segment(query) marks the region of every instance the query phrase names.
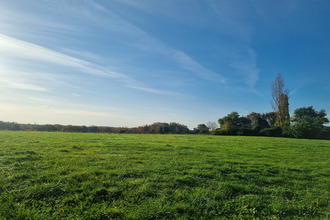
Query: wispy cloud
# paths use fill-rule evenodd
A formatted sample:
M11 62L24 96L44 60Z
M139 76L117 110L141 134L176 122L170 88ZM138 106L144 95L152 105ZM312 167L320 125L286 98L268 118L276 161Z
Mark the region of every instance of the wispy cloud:
M242 82L252 89L259 78L259 69L257 66L257 59L258 57L256 51L252 48L251 44L252 32L252 28L248 21L250 15L245 12L247 12L246 8L249 8L253 11L257 9L252 7L248 4L235 2L217 1L212 1L211 6L212 10L217 17L219 27L236 40L231 46L231 50L228 55L230 65L237 70L237 71L241 76Z
M252 89L259 78L259 70L257 66L257 55L255 51L250 45L252 31L251 27L246 20L247 15L244 10L245 6L237 3L220 1L210 1L209 4L201 4L196 1L190 2L189 10L186 10L186 4L169 1L163 2L155 2L137 1L124 0L123 3L130 7L147 12L147 13L156 15L160 14L179 23L184 23L189 26L202 27L207 29L210 28L214 29L229 36L233 40L230 42L224 42L214 46L218 48L220 54L226 54L219 56L220 61L228 63L236 72L237 77L241 80L234 80L244 84ZM196 60L183 51L178 49L167 46L162 42L156 39L141 30L139 31L144 33L140 35L142 40L147 43L142 44L144 49L149 49L169 56L182 68L191 72L205 80L218 82L224 84L234 82L228 79L235 77L231 73L214 71L202 65ZM135 26L130 23L128 26ZM138 27L133 28L138 30Z
M305 87L302 85L300 86L299 86L295 88L292 90L292 88L289 92L289 95L290 97L294 95L300 91L298 90L300 90Z
M214 71L202 65L196 60L183 51L167 45L130 21L122 17L110 8L93 1L74 2L70 7L67 7L62 14L72 21L65 24L60 23L46 16L47 22L41 22L44 20L23 11L26 25L23 27L25 35L29 33L33 34L36 38L40 38L38 33L42 30L50 29L46 32L53 33L51 39L55 40L59 34L51 30L54 25L54 29L70 33L78 28L81 32L85 27L77 27L74 23L78 17L87 23L95 25L97 28L105 30L113 36L117 36L121 44L127 44L143 51L141 54L147 50L157 56L172 60L172 64L178 66L184 70L194 74L204 80L221 83L225 83L225 77L221 74ZM97 65L96 63L104 63L99 59L91 53L87 53L83 51L78 55L79 51L72 49L60 47L60 49L63 53L29 42L10 37L8 35L0 34L0 50L4 49L11 54L29 59L35 59L41 61L50 62L78 69L82 72L102 77L110 77L119 80L125 86L156 94L170 94L166 91L162 91L146 86L142 81L138 81L129 76L118 71L118 68L112 69L108 66ZM7 20L11 26L7 28L10 33L19 31L10 27L23 25L14 25L19 23L17 16L10 16ZM67 3L62 1L58 3L46 3L47 5L52 4L52 7L59 8L59 6ZM70 16L64 13L70 12ZM86 58L92 62L83 59ZM47 46L47 43L42 44Z
M176 61L185 69L195 73L195 74L200 76L202 78L210 81L222 83L222 84L226 83L226 79L222 76L204 67L200 64L194 60L186 54L181 51L173 51L173 56Z
M22 37L27 40L32 39L36 41L46 41L50 39L61 41L59 36L70 33L81 33L81 27L76 25L72 25L67 22L61 22L64 16L63 16L68 7L63 7L57 8L58 12L63 12L63 14L59 15L54 20L51 15L53 14L56 9L53 4L48 8L52 10L46 12L47 14L39 14L39 9L42 13L46 13L42 7L47 4L51 3L51 1L37 2L20 2L18 7L15 6L16 2L8 1L6 3L2 3L0 9L0 20L3 22L0 22L0 29L3 34ZM29 9L26 9L27 4L29 5Z
M35 91L46 92L49 90L46 88L31 84L17 82L12 80L4 79L0 79L0 86L2 83L4 87L12 88L15 89L26 90Z
M16 89L23 90L35 91L44 92L48 92L51 90L45 86L42 82L43 81L47 78L49 79L49 75L48 77L47 74L38 73L34 72L29 73L22 71L16 71L11 68L7 68L2 62L0 65L0 86L4 88Z
M237 70L243 77L242 78L243 81L248 87L253 88L256 82L258 81L259 77L259 69L256 64L257 60L257 56L254 50L252 49L247 45L246 45L244 49L243 48L244 53L243 55L239 53L236 53L233 57L233 61L231 62L231 66Z
M245 9L246 5L240 3L221 1L210 1L209 4L200 4L195 1L191 2L189 10L185 10L187 4L183 3L174 3L169 1L165 2L151 2L141 1L137 2L128 0L124 0L125 4L147 12L157 14L159 13L178 22L183 22L190 26L192 25L199 27L210 28L209 24L212 24L211 28L231 37L231 42L220 43L216 46L220 54L226 55L219 55L219 59L227 63L236 70L239 80L228 80L234 76L227 77L228 73L220 74L204 67L184 52L174 48L170 48L162 47L161 51L171 53L172 56L181 67L194 73L205 79L225 83L230 83L239 81L252 89L259 78L259 70L257 66L257 54L250 44L252 32L252 29L246 20L248 16Z
M47 48L31 43L14 38L1 34L0 35L0 50L7 54L7 56L13 55L22 58L31 60L32 59L40 61L44 61L66 66L77 68L82 71L86 73L105 77L109 77L121 79L129 79L129 77L119 73L112 71L106 70L105 68L77 58L63 54Z
M93 2L92 6L99 10L110 15L112 22L99 22L104 24L103 28L109 28L117 32L123 33L127 36L134 38L134 41L129 42L135 47L145 51L149 51L153 53L159 54L163 56L169 57L178 65L182 68L191 72L202 79L214 82L225 83L225 77L219 73L217 73L207 68L199 63L184 52L178 49L169 46L165 43L149 34L147 32L135 25L131 22L123 18L106 8L94 2ZM103 20L96 15L95 15L94 19Z
M112 78L116 79L120 82L125 86L130 88L137 89L147 92L152 93L166 95L170 94L168 92L146 87L143 83L132 78L124 74L115 71L109 70L109 67L99 65L80 59L43 47L38 45L0 34L0 52L8 56L12 56L22 58L20 59L34 60L53 63L54 64L75 68L87 74L93 75L101 77ZM37 89L41 90L41 87L32 86L25 85L22 83L12 83L10 84L13 88L14 86L27 89Z

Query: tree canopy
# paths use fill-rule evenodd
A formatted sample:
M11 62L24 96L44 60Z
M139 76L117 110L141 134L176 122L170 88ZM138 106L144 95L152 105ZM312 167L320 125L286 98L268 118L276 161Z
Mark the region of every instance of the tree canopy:
M220 127L220 132L224 134L233 135L240 134L244 134L245 132L246 131L251 129L251 122L248 118L244 117L239 117L241 116L237 113L239 112L233 112L218 120Z
M325 110L323 109L319 111L314 110L312 106L308 106L310 107L304 107L296 109L292 118L292 135L297 138L321 138L325 135L326 129L327 128L323 125L330 122L326 116L327 115Z

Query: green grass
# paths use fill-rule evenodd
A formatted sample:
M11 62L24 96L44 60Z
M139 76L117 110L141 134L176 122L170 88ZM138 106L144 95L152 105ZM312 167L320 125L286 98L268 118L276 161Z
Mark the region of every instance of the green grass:
M330 141L259 137L236 137L185 135L140 135L61 133L31 132L0 132L0 219L180 219L302 219L328 219L330 212L329 196L330 168Z

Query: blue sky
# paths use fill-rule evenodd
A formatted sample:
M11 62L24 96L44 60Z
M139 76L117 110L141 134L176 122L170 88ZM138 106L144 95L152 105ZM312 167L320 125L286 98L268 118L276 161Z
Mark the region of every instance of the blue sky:
M214 0L184 0L180 1L168 0L157 1L151 0L94 0L56 0L39 0L23 1L1 0L0 8L0 120L24 123L123 126L131 127L158 122L178 122L193 128L202 122L215 121L233 111L238 111L240 115L246 115L252 112L271 112L271 84L279 72L283 76L286 86L290 93L290 112L297 108L311 105L317 110L325 109L330 115L330 0L293 0L287 1L253 0L249 1L237 0L232 1Z

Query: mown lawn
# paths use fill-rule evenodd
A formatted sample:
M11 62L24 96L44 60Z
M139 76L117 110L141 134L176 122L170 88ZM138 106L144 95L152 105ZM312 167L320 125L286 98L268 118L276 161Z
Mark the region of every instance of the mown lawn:
M330 186L330 141L258 137L237 137L186 135L149 135L58 133L36 132L2 132L0 134L0 219L180 219L296 219L328 219L330 212L329 196Z

